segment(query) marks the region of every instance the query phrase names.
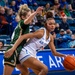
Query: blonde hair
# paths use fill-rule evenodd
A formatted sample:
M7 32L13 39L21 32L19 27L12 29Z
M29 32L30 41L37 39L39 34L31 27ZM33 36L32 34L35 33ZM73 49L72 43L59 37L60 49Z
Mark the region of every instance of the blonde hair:
M26 16L27 14L30 10L30 9L27 4L23 4L25 5L20 5L20 7L18 11L18 15L20 18L21 20L21 16Z
M17 18L19 22L22 18L22 16L26 17L27 13L30 11L31 11L27 4L23 4L25 5L20 5L20 7L18 11L18 13L16 17L16 20ZM21 29L20 32L20 35L22 35L22 28L21 28L20 23L18 24L20 29Z

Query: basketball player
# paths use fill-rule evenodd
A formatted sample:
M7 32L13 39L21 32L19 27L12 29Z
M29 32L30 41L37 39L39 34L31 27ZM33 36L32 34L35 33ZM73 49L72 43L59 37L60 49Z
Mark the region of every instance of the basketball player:
M6 51L7 51L12 47L15 42L20 36L24 34L29 33L29 25L36 14L40 12L40 10L41 12L43 8L42 7L38 7L35 12L31 14L31 11L29 7L25 4L23 5L21 5L18 12L18 17L19 15L20 20L16 28L13 33L10 46L8 47ZM11 75L11 74L15 66L18 66L16 67L21 71L22 75L26 75L27 74L27 70L21 65L20 64L18 60L18 56L20 52L20 51L25 43L26 43L26 40L25 40L17 47L16 51L13 52L12 56L11 56L8 58L4 57L4 75ZM17 64L18 65L16 65L16 64Z
M36 75L46 75L48 71L48 69L46 65L42 63L38 60L36 58L36 54L38 50L40 50L41 47L45 47L45 46L49 45L50 48L54 56L66 57L66 55L64 54L58 53L55 48L53 41L53 38L51 34L49 33L52 31L54 31L55 27L55 21L53 18L49 18L46 20L45 27L46 28L42 28L36 31L37 32L30 33L20 36L11 49L8 49L10 50L5 53L5 57L7 57L7 58L11 56L12 54L16 49L21 42L25 39L31 38L30 39L24 46L24 49L23 47L19 55L19 60L22 65L26 68L31 68L34 72Z

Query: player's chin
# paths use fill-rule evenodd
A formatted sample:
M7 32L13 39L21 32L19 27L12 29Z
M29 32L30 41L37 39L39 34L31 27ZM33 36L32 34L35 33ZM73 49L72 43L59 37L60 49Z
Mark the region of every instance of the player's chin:
M54 28L48 28L48 31L52 32L53 30L54 32Z
M54 31L54 29L51 29L51 31Z

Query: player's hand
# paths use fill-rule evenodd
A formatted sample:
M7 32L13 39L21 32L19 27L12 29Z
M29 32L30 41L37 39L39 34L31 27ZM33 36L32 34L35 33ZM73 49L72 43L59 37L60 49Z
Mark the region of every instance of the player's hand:
M66 58L67 56L67 54L64 54L63 57Z
M43 8L42 6L40 8L39 6L36 10L36 13L38 13L42 12Z
M14 50L12 47L11 49L10 49L4 53L4 55L7 59L8 58L13 54Z
M68 54L66 55L64 55L64 57L71 56L73 55Z

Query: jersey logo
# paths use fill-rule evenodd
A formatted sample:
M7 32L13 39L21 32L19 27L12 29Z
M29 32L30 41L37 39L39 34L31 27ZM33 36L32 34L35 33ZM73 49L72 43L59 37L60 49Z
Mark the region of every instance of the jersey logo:
M48 45L42 41L39 41L39 43L43 45Z
M12 63L14 63L14 60L11 60Z

